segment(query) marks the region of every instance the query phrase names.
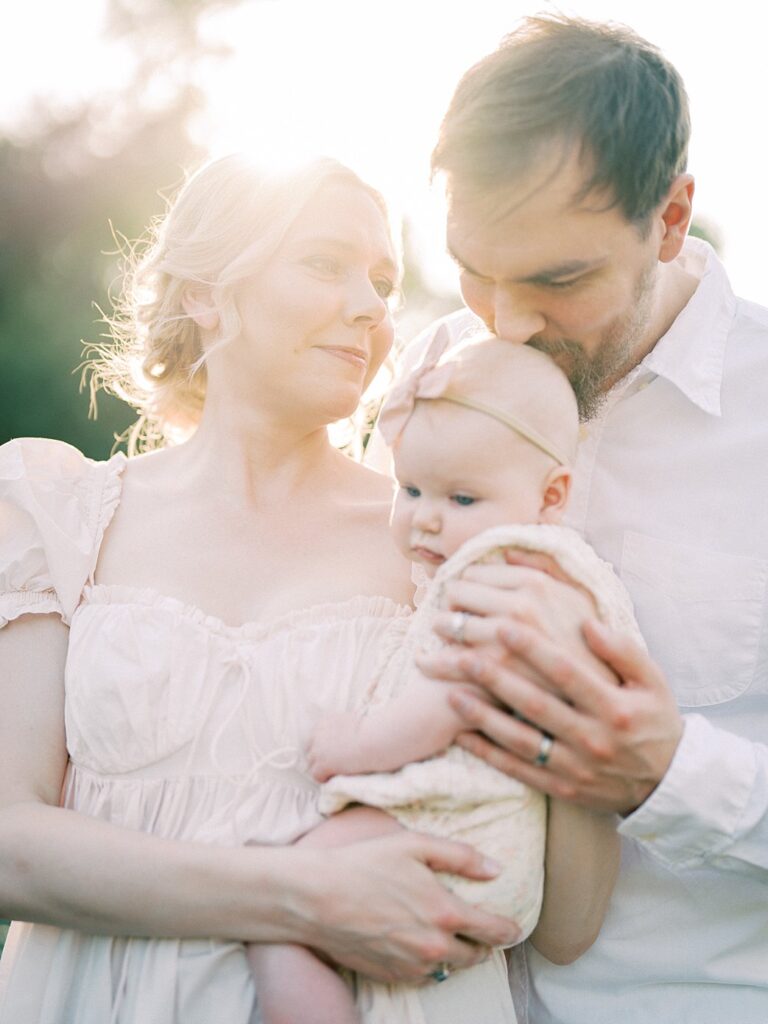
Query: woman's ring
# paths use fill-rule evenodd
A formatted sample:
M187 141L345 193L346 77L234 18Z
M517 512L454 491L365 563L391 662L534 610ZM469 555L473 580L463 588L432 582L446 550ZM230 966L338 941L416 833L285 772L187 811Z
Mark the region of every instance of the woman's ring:
M542 733L539 750L533 762L536 765L544 767L549 761L551 752L554 742L553 738L548 733Z
M465 629L468 620L470 617L468 612L457 611L452 614L448 631L451 639L456 643L463 644L465 640Z
M430 976L434 981L439 983L444 981L450 976L450 969L447 963L444 962L439 964L435 970L430 973Z

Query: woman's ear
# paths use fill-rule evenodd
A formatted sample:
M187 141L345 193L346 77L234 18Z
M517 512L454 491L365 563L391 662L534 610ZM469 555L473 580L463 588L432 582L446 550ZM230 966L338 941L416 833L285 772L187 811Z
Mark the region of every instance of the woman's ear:
M664 229L658 258L662 262L670 262L677 257L681 250L687 234L692 215L692 201L694 190L694 180L691 174L683 173L676 176L661 206L660 213Z
M560 522L569 497L572 479L572 471L567 467L559 465L550 471L546 479L542 495L542 500L539 517L539 522L555 524Z
M182 304L187 315L204 331L215 331L219 326L219 314L208 288L199 287L185 289L182 298Z

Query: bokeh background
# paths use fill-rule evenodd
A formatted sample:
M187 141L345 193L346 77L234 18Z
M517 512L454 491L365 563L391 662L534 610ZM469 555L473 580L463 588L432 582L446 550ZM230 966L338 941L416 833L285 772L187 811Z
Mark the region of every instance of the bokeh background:
M133 416L117 399L100 399L98 420L88 420L88 395L79 390L82 342L97 342L105 329L99 321L119 281L118 241L137 237L150 218L159 215L185 173L209 156L240 148L270 159L324 151L347 161L387 195L403 223L408 274L398 332L407 340L429 319L459 306L455 272L443 252L443 203L428 181L429 155L442 114L461 72L494 47L522 14L555 8L547 3L424 0L176 0L29 0L6 10L0 35L0 443L14 436L41 435L67 440L92 457L104 458ZM768 77L759 5L737 1L705 10L699 2L655 3L644 0L584 0L557 8L588 17L626 22L662 47L683 73L691 98L695 132L689 165L697 177L697 229L716 242L739 293L768 303L768 280L762 248L768 217L762 185L768 169L768 137L763 126Z

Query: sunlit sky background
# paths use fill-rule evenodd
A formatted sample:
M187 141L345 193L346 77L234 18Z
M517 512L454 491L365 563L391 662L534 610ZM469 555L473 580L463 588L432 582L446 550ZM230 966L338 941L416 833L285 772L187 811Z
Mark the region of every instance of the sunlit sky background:
M262 152L266 145L294 156L305 150L326 152L347 161L376 184L412 222L429 279L436 287L449 287L456 275L443 253L442 206L428 184L428 159L440 119L458 78L467 67L490 50L521 15L552 7L542 0L460 0L252 0L238 9L206 17L205 35L234 44L234 57L226 63L212 62L201 71L210 109L193 128L214 155L237 148ZM708 5L689 0L579 0L558 5L558 9L592 18L622 20L659 45L683 73L691 100L694 130L689 167L697 177L696 216L715 227L722 238L724 258L738 293L768 304L768 277L763 249L768 231L768 133L765 128L768 93L768 64L762 6L746 0ZM25 0L8 8L0 37L0 127L23 127L25 110L33 96L62 112L94 91L117 86L128 76L127 55L102 40L103 0Z

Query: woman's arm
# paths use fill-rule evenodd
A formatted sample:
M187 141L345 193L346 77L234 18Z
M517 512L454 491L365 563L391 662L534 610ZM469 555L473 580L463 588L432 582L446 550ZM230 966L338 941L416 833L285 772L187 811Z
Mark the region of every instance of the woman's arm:
M568 964L584 953L596 939L603 922L618 873L620 858L620 841L616 829L618 822L614 815L595 812L553 799L549 803L546 849L544 898L538 922L529 939L538 951L553 963Z
M485 945L509 941L510 923L461 904L432 877L435 869L484 879L495 874L469 847L405 833L337 850L333 858L320 858L312 850L243 847L238 849L167 840L100 821L57 807L67 758L63 724L63 675L68 632L53 616L24 616L0 632L0 915L99 933L163 937L207 937L247 941L294 942L316 946L343 964L380 979L421 979L441 960L467 965L479 957L478 947L456 936L465 936Z

